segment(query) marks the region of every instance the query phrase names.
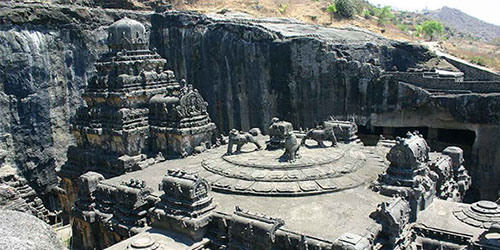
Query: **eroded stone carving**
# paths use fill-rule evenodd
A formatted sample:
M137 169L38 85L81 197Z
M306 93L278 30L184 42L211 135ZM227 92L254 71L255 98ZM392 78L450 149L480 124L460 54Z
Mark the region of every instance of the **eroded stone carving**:
M210 185L203 179L196 175L188 173L182 170L168 170L161 183L159 188L163 193L160 198L161 200L150 212L150 218L152 225L162 228L179 232L186 234L196 240L200 240L204 235L207 229L206 226L210 221L211 210L215 209L215 204L212 203L213 198L209 193L210 189Z
M25 212L31 214L48 223L55 220L54 215L46 207L40 198L36 194L33 188L30 187L26 179L19 175L16 169L7 164L0 166L0 209L5 209Z
M377 208L370 216L372 218L378 221L382 226L382 232L389 240L389 245L395 245L399 239L401 235L404 235L403 231L405 230L407 225L412 221L410 221L411 215L411 210L410 203L403 198L397 197L389 201L379 204Z
M250 133L246 132L241 132L235 129L232 129L229 134L229 139L227 151L226 155L231 155L234 153L238 154L241 153L241 149L243 145L248 143L252 143L258 148L255 150L259 150L263 148L261 146L257 141ZM237 147L235 152L233 152L233 146L236 145Z
M337 140L334 131L333 127L317 127L319 128L312 129L307 132L300 143L305 146L306 140L311 139L317 142L318 146L322 147L326 147L326 146L323 141L327 141L331 142L331 143L332 148L337 146Z
M346 143L359 141L357 134L358 130L358 127L353 117L349 120L342 120L334 119L332 116L330 119L323 122L322 124L325 129L327 129L332 128L335 136L338 141L342 141Z
M280 219L274 218L260 214L253 213L243 210L237 206L232 218L233 223L229 227L228 235L229 239L228 247L236 249L271 249L272 246L276 239L276 232L280 227L284 225L284 221Z
M293 127L291 123L286 121L280 121L280 119L276 117L274 117L271 121L269 127L269 133L270 139L266 142L267 146L267 149L273 149L282 148L284 143L285 137L285 135L292 131L293 131Z
M295 162L296 159L300 156L298 152L302 144L299 143L296 136L294 132L289 131L285 136L284 147L285 147L285 151L283 155L282 154L283 159L289 162Z

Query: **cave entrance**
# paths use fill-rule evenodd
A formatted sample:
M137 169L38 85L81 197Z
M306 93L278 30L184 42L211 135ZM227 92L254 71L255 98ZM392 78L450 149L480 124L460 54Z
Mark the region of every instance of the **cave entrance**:
M428 135L429 127L386 127L376 126L372 127L362 126L358 126L358 136L366 146L375 146L380 138L381 134L385 139L394 139L397 137L406 137L407 132L412 132L417 131L421 134L427 139Z
M408 132L420 131L418 132L423 135L432 151L442 151L449 146L457 146L463 149L466 162L470 163L471 161L472 148L476 137L475 132L470 130L456 129L447 129L423 127L386 127L374 126L374 127L358 126L358 135L365 145L370 146L376 145L381 135L382 135L387 139L394 139L397 137L405 137Z

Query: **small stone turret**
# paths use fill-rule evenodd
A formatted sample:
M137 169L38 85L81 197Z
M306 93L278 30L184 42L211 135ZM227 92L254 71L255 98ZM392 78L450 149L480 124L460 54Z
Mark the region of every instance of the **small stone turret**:
M459 188L459 192L463 194L468 190L471 185L471 178L468 173L463 164L464 162L463 151L460 147L448 147L443 150L443 154L448 155L451 159L453 171L454 178L457 183Z
M399 196L408 200L410 204L412 213L411 220L415 220L417 212L424 209L431 204L433 199L436 194L436 183L439 179L439 175L429 169L430 157L429 153L430 149L423 137L417 131L413 133L408 133L406 138L397 138L397 143L391 149L387 155L387 159L390 161L390 165L384 174L380 175L377 181L372 185L372 189L379 192L384 195L389 196Z
M146 31L144 25L139 22L125 17L122 19L109 26L108 31L108 45L111 50L128 50L147 49L147 44Z
M386 172L379 180L382 183L381 192L388 195L400 194L406 196L414 191L418 190L422 191L430 189L432 181L429 177L430 172L427 165L429 161L429 147L421 135L417 133L408 133L406 138L397 138L397 142L395 146L393 146L387 155L387 159L390 161L390 165Z
M199 240L205 235L206 227L211 220L210 215L215 206L212 202L213 198L209 193L210 189L210 185L203 179L195 175L179 170L168 170L159 187L160 191L165 193L160 197L161 201L150 211L150 221L153 226L175 231L188 235L195 240Z

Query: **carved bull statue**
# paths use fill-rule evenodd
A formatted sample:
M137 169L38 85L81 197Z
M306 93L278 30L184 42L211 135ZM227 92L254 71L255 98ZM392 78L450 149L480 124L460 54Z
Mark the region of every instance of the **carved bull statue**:
M246 132L241 132L235 129L232 129L229 134L229 140L228 144L227 155L231 155L233 154L233 145L237 145L236 151L234 153L240 153L241 151L242 146L247 143L254 143L257 148L258 151L262 148L261 146L257 141L250 133Z
M300 155L298 154L301 144L299 144L296 136L294 132L289 131L286 135L285 133L285 139L284 143L285 151L283 155L282 154L283 159L289 162L293 162L298 158L300 158Z
M308 131L302 139L301 145L304 145L307 139L311 139L316 141L320 147L326 147L326 146L323 141L329 141L332 143L332 147L337 147L337 141L333 128L329 128L325 129L320 127L318 128L312 129Z

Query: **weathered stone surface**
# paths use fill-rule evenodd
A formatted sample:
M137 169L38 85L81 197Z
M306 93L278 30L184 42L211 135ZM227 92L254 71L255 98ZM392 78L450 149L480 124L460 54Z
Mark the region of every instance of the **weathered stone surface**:
M56 209L49 204L48 194L57 181L55 169L65 163L67 147L73 142L69 132L69 119L81 104L82 89L93 74L94 68L93 63L99 54L106 50L105 42L106 36L105 27L124 15L146 21L149 14L140 12L133 13L128 11L110 11L71 6L34 4L25 4L2 2L0 6L0 53L3 57L0 61L0 139L0 148L6 151L7 158L13 167L19 169L21 174L36 191L50 209Z
M53 213L50 213L34 189L29 186L27 180L20 176L17 170L8 165L0 166L0 209L5 209L25 212L33 215L37 217L41 220L48 223L49 221L55 222L55 218ZM55 197L50 197L52 202L57 202Z
M391 93L378 82L382 70L389 70L394 67L400 70L406 70L432 58L432 54L422 47L388 40L363 30L326 28L284 19L249 19L226 17L218 15L201 15L171 11L161 15L152 15L152 43L158 50L160 54L170 59L168 64L180 77L190 80L206 97L210 105L209 110L219 128L226 131L234 127L245 130L256 126L267 132L267 124L274 115L293 123L300 127L310 127L332 115L362 114L367 116L378 108L376 104L382 104Z
M387 40L366 32L354 29L331 29L309 25L290 20L274 19L261 20L199 15L191 13L168 12L153 18L152 42L180 75L188 78L208 100L208 109L225 132L232 128L247 129L257 127L265 131L269 118L278 115L302 127L314 127L316 122L332 115L345 116L354 115L360 124L370 126L427 126L437 128L466 128L475 131L473 172L487 197L497 198L499 168L498 120L498 82L471 82L461 73L452 77L440 75L439 71L413 71L435 57L422 47ZM51 169L65 159L56 153L41 157L54 148L56 135L67 134L53 125L67 122L54 107L66 107L64 116L71 113L70 100L79 101L76 91L82 86L57 89L42 95L46 89L51 90L52 79L64 79L63 85L71 82L72 69L82 79L94 75L92 66L85 65L71 66L74 62L62 54L75 43L81 45L76 52L85 53L84 63L96 59L85 44L86 27L94 27L77 17L90 9L66 10L56 14L44 7L32 19L15 13L33 13L32 7L22 5L20 9L4 14L11 19L1 19L7 33L37 31L41 37L54 33L53 37L42 43L28 35L17 40L32 42L35 48L25 51L32 85L27 86L8 77L0 100L10 109L2 110L8 118L2 131L0 160L12 160L18 164L31 161L21 169L39 188L51 186ZM383 168L358 168L354 158L373 166L385 165L374 150L349 150L342 166L310 167L299 159L300 171L278 169L249 171L253 166L238 166L220 158L223 148L207 153L216 155L222 163L210 169L202 167L200 158L169 162L157 167L179 166L202 173L217 191L265 195L299 193L306 194L350 190L374 178ZM90 202L78 203L85 213L75 213L74 228L83 235L92 232L93 239L85 239L89 244L82 247L107 246L141 231L147 226L146 215L159 199L144 182L158 184L154 169L130 175L139 178L133 181L112 179L85 191ZM176 109L174 115L162 113L161 109L183 100L158 93L152 99L149 107L140 107L144 101L135 94L123 97L105 91L87 99L89 106L103 104L122 109L95 109L79 118L105 117L104 121L135 121L118 124L125 127L146 124L146 108L152 109L155 127L169 127L173 120L202 113L204 121L175 122L175 149L193 149L185 145L190 140L199 142L203 136L182 140L182 136L193 130L182 130L209 121L205 104L193 88L184 84L187 95L186 102L195 100L195 109ZM429 164L428 148L420 150L419 140L414 144L398 147L404 159L398 159L398 152L389 155L395 166L387 171L409 170L411 176L400 181L389 172L386 185L396 187L404 197L409 192L425 196L418 209L411 205L412 215L427 207L437 192L438 179L452 176L450 165L456 166L451 157L440 155L442 162L434 166L441 175L433 175L425 165ZM97 128L94 135L80 141L87 150L84 154L75 150L74 160L90 166L106 167L118 157L127 170L143 168L126 168L145 159L140 153L146 147L146 131L129 134L119 134L118 138L102 137ZM297 212L306 213L320 223L324 220L317 212L303 209L313 200L320 210L333 216L339 216L331 203L318 204L332 197L352 198L347 194L338 192L323 195L317 199L287 199L296 207L277 209L284 205L271 197L259 198L217 194L226 208L236 201L251 205L255 209L270 212L277 211L288 217L296 230L303 230ZM326 242L301 235L285 233L277 236L276 245L283 246L316 247ZM142 79L162 79L162 76L137 71L120 77L107 88L127 89ZM344 243L353 245L369 243L380 230L374 229L369 237L362 234L369 221L364 221L355 235L340 236ZM159 128L154 136L158 150L170 143L166 135L173 130ZM358 189L355 196L372 202L385 199L372 192L365 194ZM33 147L36 153L26 149L31 141L40 143L39 138L50 141L49 147ZM312 165L331 160L322 153L313 158ZM453 169L453 178L466 177L466 172L459 168ZM227 224L216 233L219 239L226 239ZM90 81L89 88L94 90L107 81ZM334 238L330 233L308 227L316 234ZM118 154L109 156L94 148L100 147ZM18 47L7 45L10 59ZM89 15L118 15L99 10ZM49 53L34 58L38 48ZM103 43L104 36L86 34ZM253 238L252 226L242 231ZM66 147L68 138L63 138L57 146ZM62 48L50 48L60 39ZM65 91L67 95L61 100L54 98ZM126 65L117 67L120 72L129 69ZM33 170L37 168L50 169L47 173ZM226 216L222 215L218 219L224 225ZM337 178L330 178L331 173L341 173ZM76 40L63 40L73 36L76 31ZM98 64L98 68L107 68L106 63ZM38 69L39 64L51 70ZM18 106L28 101L31 106ZM92 188L99 196L92 196ZM174 74L165 73L166 79Z
M58 237L50 225L47 224L33 216L28 214L14 211L4 210L0 210L0 230L0 249L22 249L45 250L63 250L62 246Z
M222 149L217 149L204 158L201 164L204 170L197 172L212 182L213 190L241 194L276 196L299 196L341 191L359 186L371 181L371 176L382 171L385 166L382 158L377 156L377 152L372 152L372 149L368 149L357 143L350 144L341 144L337 147L328 147L324 148L306 145L300 148L300 157L291 162L282 156L285 149L278 149L254 151L250 145L244 148L240 154L232 155L221 155ZM268 137L258 137L261 145ZM368 154L373 156L367 163ZM372 175L366 175L366 172L372 172ZM352 179L344 179L347 177Z

